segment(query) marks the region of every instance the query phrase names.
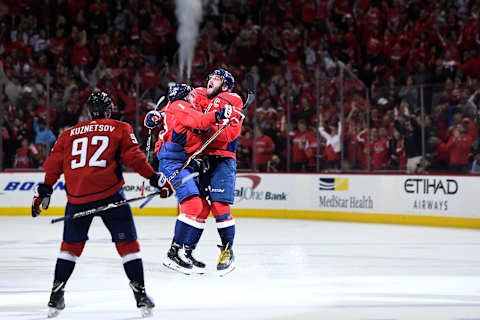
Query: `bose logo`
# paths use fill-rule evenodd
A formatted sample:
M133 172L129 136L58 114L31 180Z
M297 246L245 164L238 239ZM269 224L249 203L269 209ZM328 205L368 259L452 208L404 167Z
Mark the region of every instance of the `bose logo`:
M40 182L28 181L23 182L15 181L10 181L5 187L3 190L6 191L31 191L36 185L40 184ZM64 182L60 181L54 186L54 190L65 190L65 187Z

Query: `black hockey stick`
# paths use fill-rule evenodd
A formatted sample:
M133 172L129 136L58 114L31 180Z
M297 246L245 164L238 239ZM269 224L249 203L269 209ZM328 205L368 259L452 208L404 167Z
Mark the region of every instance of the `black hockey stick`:
M146 154L147 162L149 162L150 152L151 143L152 133L152 129L149 128L148 131L149 137L148 135L146 150L147 156ZM155 106L154 110L157 110L160 104L164 101L165 97L166 96L161 96L163 97L160 97Z
M202 152L203 152L208 145L213 141L227 128L231 121L228 121L214 134L196 151L188 158L182 166L178 169L168 178L170 181L181 171L190 164L191 161L195 158ZM243 106L242 111L249 107L251 103L255 100L255 90L253 76L251 73L246 74L247 89L247 93L248 93L246 102Z
M150 127L148 130L148 136L146 148L146 159L149 163L151 144L152 134L152 130ZM154 110L157 110L159 106L163 101L165 98L165 96L161 96L163 97L160 97L156 104L154 108ZM141 189L141 193L142 197L144 195L145 185L145 181L143 181Z
M127 204L131 202L137 201L156 196L161 194L161 191L157 191L144 196L136 197L137 198L126 199L115 202L102 206L84 211L78 212L72 215L56 218L51 220L51 224L62 221L75 219L86 216L98 213ZM185 177L174 185L174 188L176 188L184 183L189 180L199 175L197 171Z

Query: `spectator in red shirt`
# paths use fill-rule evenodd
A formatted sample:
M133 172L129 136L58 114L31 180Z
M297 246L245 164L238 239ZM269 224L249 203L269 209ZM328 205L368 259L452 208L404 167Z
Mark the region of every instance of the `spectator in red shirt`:
M74 36L73 41L75 41L72 48L72 66L86 66L89 61L89 51L87 46L87 34L85 30L79 32L75 32L74 33L72 29L72 36ZM72 27L76 29L76 26Z
M275 145L272 139L268 136L264 134L262 128L257 124L255 132L255 138L253 142L254 149L255 159L252 158L252 162L256 160L256 164L259 171L263 172L267 172L267 163L271 160L273 151L275 150Z
M302 22L306 24L311 25L315 22L316 16L316 9L317 5L315 0L305 0L303 4L301 10L301 18Z
M59 59L64 57L66 52L66 48L67 40L64 36L64 30L62 29L57 29L55 34L55 38L54 38L50 40L50 46L49 50L50 52L53 56L53 63L56 65Z
M383 61L381 54L383 51L383 46L381 37L378 29L374 29L372 34L370 34L370 36L367 41L366 48L368 59L368 60L372 62L372 65L376 66L377 65L382 64L382 59Z
M32 168L32 159L34 155L29 147L29 142L27 138L23 138L21 142L21 146L17 149L14 160L13 167L16 168Z
M292 149L293 163L293 167L295 171L302 171L302 172L306 170L309 159L307 155L307 151L309 147L311 141L315 140L315 135L311 130L307 130L307 125L305 119L300 119L297 123L297 129L294 133L292 140Z
M385 127L380 127L378 131L378 138L373 144L373 148L372 152L373 158L373 170L383 170L388 169L390 160L390 138L387 134L387 131Z
M478 78L480 78L480 54L475 57L470 59L463 64L459 64L457 65L458 69L459 69L470 75L474 75Z
M47 121L48 119L51 128L53 128L53 124L55 123L57 115L55 109L51 106L47 107L46 102L46 100L44 96L43 96L39 98L38 102L38 106L36 110L36 113L39 118L44 120Z
M427 149L426 160L427 158L426 166L429 171L448 171L449 165L449 157L450 153L449 150L449 146L436 136L431 136L428 140Z
M472 139L468 133L469 127L468 123L462 123L457 124L453 132L453 134L450 138L447 145L450 151L449 164L450 162L449 168L451 172L460 173L466 173L470 170L469 161L469 157L472 150L472 145L473 143Z
M144 67L141 69L140 74L142 80L143 90L146 90L153 89L159 81L159 77L158 72L156 68L152 66L151 62L147 60L148 61L145 61Z

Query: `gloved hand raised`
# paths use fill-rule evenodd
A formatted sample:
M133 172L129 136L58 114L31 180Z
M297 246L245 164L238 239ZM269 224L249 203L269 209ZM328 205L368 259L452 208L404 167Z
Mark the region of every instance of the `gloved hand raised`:
M144 122L144 126L149 129L153 129L163 124L163 118L161 114L161 113L155 110L150 110L145 117Z
M230 118L232 114L232 106L230 105L225 105L225 107L222 107L219 112L215 112L216 122L219 123L223 120L227 119L231 119Z
M41 183L35 187L34 191L34 195L32 203L32 217L36 217L41 214L40 204L44 210L48 209L50 201L51 193L52 195L53 190L52 186L42 183Z
M161 193L160 196L162 198L166 198L172 195L174 190L174 188L170 181L169 181L163 173L159 172L160 173L156 173L149 178L150 185L155 188L159 189Z

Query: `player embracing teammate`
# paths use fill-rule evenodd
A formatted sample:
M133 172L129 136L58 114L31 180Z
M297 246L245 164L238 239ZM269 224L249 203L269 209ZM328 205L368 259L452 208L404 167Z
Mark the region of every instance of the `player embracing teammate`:
M182 106L187 99L191 104L181 110L172 108L176 102L171 97L171 90L181 92L184 85L176 85L170 88L169 93L170 104L158 115L151 112L146 119L162 119L164 128L156 147L157 155L160 161L160 169L167 177L180 167L189 155L197 150L219 130L223 130L206 148L198 158L198 162L189 166L179 173L179 178L196 170L200 170L200 177L194 182L186 183L176 190L178 199L181 205L181 212L176 221L174 237L164 265L175 270L189 274L193 272L203 273L204 263L195 259L192 254L199 241L205 226L206 221L211 211L216 221L217 229L222 243L219 247L221 252L217 262L218 275L222 276L232 271L235 267L233 248L235 233L235 222L230 206L234 201L234 195L236 176L236 150L244 117L242 112L243 104L242 99L232 91L234 87L234 77L225 69L217 69L208 76L207 88L197 88L187 94L182 94ZM190 111L191 117L200 119L198 112L216 115L217 121L212 127L187 125L182 115L187 108L196 112ZM174 128L177 124L181 124L178 131ZM168 153L176 152L177 156Z
M232 110L232 106L227 106L215 112L203 113L195 108L193 103L192 89L186 84L175 84L169 88L168 93L169 104L160 111L150 111L146 116L144 124L148 129L160 128L159 140L156 145L155 151L159 160L159 170L168 177L172 177L172 182L176 183L196 170L196 164L192 162L182 170L180 170L186 161L188 155L198 150L202 145L200 131L211 130L213 126L230 117ZM193 257L193 252L199 237L199 230L204 228L205 220L203 211L208 208L205 200L201 200L197 182L190 180L176 188L176 194L181 210L175 224L174 234L171 246L163 263L168 268L188 274L193 273L203 273L204 264Z
M217 272L222 276L234 270L235 264L233 249L235 234L235 222L230 205L234 203L234 195L237 169L236 160L236 151L244 116L242 112L243 102L239 95L232 92L235 84L234 77L227 71L223 69L217 69L210 74L208 78L207 87L196 89L198 96L197 101L205 112L218 111L228 105L232 106L232 113L229 124L225 130L204 150L202 158L205 163L205 171L200 175L199 183L203 198L210 200L210 210L216 221L217 230L222 244L218 246L221 252L217 262ZM211 131L202 136L203 142L211 137L221 126L217 126ZM210 100L208 106L205 102L204 95ZM206 209L207 216L201 216L206 219L209 215Z

